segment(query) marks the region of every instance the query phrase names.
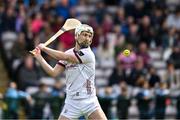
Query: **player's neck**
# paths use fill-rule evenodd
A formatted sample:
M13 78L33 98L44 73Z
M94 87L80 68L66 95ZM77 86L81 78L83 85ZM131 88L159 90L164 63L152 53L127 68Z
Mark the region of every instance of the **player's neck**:
M75 51L79 51L80 49L89 48L87 47L82 47L76 42L74 49Z
M81 47L76 43L74 49L75 51L79 51Z

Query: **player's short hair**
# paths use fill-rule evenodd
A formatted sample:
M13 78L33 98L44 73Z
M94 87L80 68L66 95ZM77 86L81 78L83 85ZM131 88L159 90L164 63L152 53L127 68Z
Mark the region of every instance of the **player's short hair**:
M82 31L83 32L84 31L92 33L93 36L94 33L93 28L90 26L86 24L81 24L81 25L75 28L75 35L80 35Z

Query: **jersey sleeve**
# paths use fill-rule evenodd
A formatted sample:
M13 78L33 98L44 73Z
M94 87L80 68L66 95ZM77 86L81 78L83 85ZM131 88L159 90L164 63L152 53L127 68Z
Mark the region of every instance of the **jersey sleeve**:
M56 63L59 65L63 67L67 67L66 66L68 63L69 62L62 60L60 60ZM71 50L67 50L66 52L65 50L65 53L69 53L70 51Z
M79 63L88 63L93 62L93 56L92 51L87 48L88 49L83 49L79 51L77 51L73 50L73 51L75 55L79 61Z
M56 63L59 65L65 68L67 64L67 62L62 60L60 60Z

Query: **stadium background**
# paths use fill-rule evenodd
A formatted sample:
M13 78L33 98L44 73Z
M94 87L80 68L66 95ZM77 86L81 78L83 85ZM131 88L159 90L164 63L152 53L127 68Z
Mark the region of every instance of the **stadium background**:
M57 118L61 110L64 98L64 74L60 75L56 78L51 78L42 70L40 66L28 52L34 48L39 42L44 42L60 29L66 19L71 17L79 19L82 22L91 25L94 29L95 33L92 46L91 46L96 56L96 81L97 93L102 107L109 119L118 118L137 118L146 119L157 118L161 119L165 118L180 119L180 4L179 0L0 0L0 94L0 119L9 118L20 118L29 119L33 118L42 119L50 119ZM48 47L64 51L74 45L74 31L70 31L65 33L61 36L53 43ZM130 49L132 53L130 57L126 58L120 53L126 48ZM45 54L42 54L53 67L57 62Z

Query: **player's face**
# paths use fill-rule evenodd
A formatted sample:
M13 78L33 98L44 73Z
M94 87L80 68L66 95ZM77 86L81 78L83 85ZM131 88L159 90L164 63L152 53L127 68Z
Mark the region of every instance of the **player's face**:
M84 31L82 32L81 33L78 37L77 41L80 46L80 47L85 48L89 46L90 46L91 42L92 44L92 40L93 36L92 33Z

